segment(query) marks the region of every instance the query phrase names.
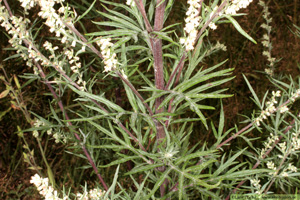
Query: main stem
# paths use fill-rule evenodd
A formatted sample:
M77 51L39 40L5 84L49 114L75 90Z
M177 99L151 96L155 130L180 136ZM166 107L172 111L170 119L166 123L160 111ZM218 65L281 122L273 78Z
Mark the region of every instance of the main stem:
M164 80L163 65L162 40L156 36L152 35L151 42L153 46L152 50L154 59L154 67L155 81L155 85L157 89L164 90L165 86ZM164 14L166 5L166 1L164 0L157 0L156 3L155 17L154 26L154 31L158 32L162 30L164 21ZM158 144L159 146L165 138L166 136L163 124L157 120L155 120L156 130L157 128L156 140ZM165 110L163 107L159 108L159 107L163 100L163 97L160 97L155 100L155 112L156 114L161 113ZM163 183L160 187L161 198L165 195L167 186L168 185L168 181L166 178ZM157 170L164 171L165 171L165 167L162 167Z
M152 37L153 45L154 69L155 77L155 85L157 89L164 90L164 84L163 63L162 41L162 40L155 36L153 39ZM159 32L163 27L164 15L166 2L161 3L164 0L157 0L157 5L155 13L154 31ZM165 132L163 126L163 124L156 120L155 122L157 130L157 135L156 139L159 145L165 137ZM163 97L160 97L155 100L155 113L161 113L165 110L162 108L158 109L159 105L163 102Z

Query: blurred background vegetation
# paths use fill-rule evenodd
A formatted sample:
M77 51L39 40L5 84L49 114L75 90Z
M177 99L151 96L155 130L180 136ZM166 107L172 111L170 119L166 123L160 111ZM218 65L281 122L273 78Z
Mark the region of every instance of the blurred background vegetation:
M246 119L243 115L250 116L253 110L257 108L250 98L251 94L242 76L245 74L258 96L262 98L264 93L273 88L264 72L267 62L266 58L262 54L264 48L260 42L265 30L260 27L264 20L262 16L262 9L258 4L258 0L254 0L247 9L240 11L248 15L236 17L243 29L259 43L255 45L239 34L231 24L219 24L215 31L211 31L205 44L214 44L218 41L227 46L227 51L220 51L205 60L204 67L212 66L228 58L230 60L222 67L227 68L235 67L234 74L236 78L221 87L229 88L229 92L235 96L223 100L226 123L225 130L236 125L240 127L244 126L240 122ZM0 199L39 199L35 189L29 182L31 176L36 173L28 168L28 164L23 161L23 140L16 134L18 125L22 130L31 127L20 108L14 104L14 100L10 95L0 99ZM293 24L300 25L300 4L298 0L270 0L268 5L273 19L272 24L271 40L273 46L272 55L281 61L276 64L275 73L277 77L283 77L288 74L294 78L299 77L299 49L299 38L292 32L296 30ZM47 145L46 154L49 162L60 185L67 185L76 191L80 185L84 185L86 180L91 187L96 179L95 175L90 177L90 169L80 168L88 164L86 160L72 155L65 150L72 152L71 146L65 146L61 144L57 144L52 140L48 140L46 134L42 144ZM36 80L22 88L20 95L27 110L45 116L50 114L49 102L52 98L46 85ZM27 81L20 76L26 73L31 73L32 69L26 66L22 59L3 60L8 57L14 55L14 51L11 51L5 31L0 28L0 64L5 70L9 78L17 76L21 86ZM185 11L186 0L176 0L173 10L166 24L182 22ZM35 161L42 167L43 163L35 140L31 132L23 133L31 149L35 149ZM197 134L204 130L200 123L194 127L196 131L195 136L198 140L207 141L213 134L209 131L201 134ZM91 0L67 1L76 8L87 7L94 1ZM86 18L83 22L87 32L95 31L91 20L102 20L100 16L93 18ZM21 15L18 1L9 1L11 7L16 15ZM215 121L219 114L213 111L208 111L204 114L208 119ZM67 106L72 103L72 92L64 95L63 100ZM4 91L7 87L4 81L0 79L0 92ZM47 29L41 29L40 36L47 36ZM95 5L97 9L104 10L98 1ZM11 85L17 91L17 86L12 78ZM208 104L214 106L219 102L211 100ZM243 146L241 141L237 141L233 144L237 146ZM249 132L249 136L257 136L257 132ZM79 15L86 10L76 9ZM35 19L37 11L29 15ZM4 71L0 70L0 76L4 78ZM107 170L105 173L114 173Z

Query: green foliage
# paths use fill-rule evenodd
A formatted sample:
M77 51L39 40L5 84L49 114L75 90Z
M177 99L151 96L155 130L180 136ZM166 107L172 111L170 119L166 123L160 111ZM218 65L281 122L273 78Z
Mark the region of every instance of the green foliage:
M60 14L53 16L54 24L37 22L32 24L12 23L8 18L6 26L19 27L18 35L12 31L11 44L18 53L6 60L16 59L21 55L34 72L22 75L28 81L21 85L15 75L14 80L17 90L12 85L12 79L0 76L8 88L0 93L0 99L10 96L26 117L29 126L18 130L18 136L25 142L23 156L26 163L40 175L47 175L53 188L62 196L79 199L89 195L87 185L83 189L84 193L67 192L60 187L64 184L52 170L55 160L47 150L48 146L60 143L65 147L64 152L83 162L69 167L75 182L80 182L84 173L98 178L96 187L104 191L102 199L224 199L238 186L241 193L263 193L279 188L286 192L293 187L299 187L297 168L293 164L299 151L299 121L297 111L292 105L300 95L299 84L290 77L286 79L271 77L270 81L280 92L273 91L270 100L267 91L261 100L245 75L244 79L253 97L252 99L260 111L247 119L248 125L241 129L227 127L222 100L234 96L225 92L229 89L224 86L235 78L232 74L234 69L225 67L226 60L212 64L206 63L221 46L211 47L206 40L210 26L226 17L239 33L256 44L255 40L241 27L232 15L225 12L234 4L216 1L201 2L199 25L194 28L197 32L192 50L186 49L187 45L181 42L181 38L189 39L189 31L184 33L178 21L165 26L177 1L133 1L144 3L136 5L127 5L123 2L101 0L92 2L86 1L78 2L70 0L70 5L80 12L78 16L75 10L65 8ZM52 97L47 115L36 114L26 107L22 101L22 89L34 81L43 81L51 92L45 95ZM36 150L32 150L23 134L28 132L32 132L42 158L42 162L35 162ZM49 34L38 40L39 31L44 26L50 26L51 30ZM246 134L255 129L269 133L252 138ZM233 139L241 140L243 145L234 146ZM0 113L0 119L10 111L8 108ZM216 118L209 118L207 112L215 113ZM10 13L5 13L3 8L0 16L8 17ZM263 185L253 184L253 180L261 180ZM237 185L242 181L249 181L246 185ZM81 171L80 177L75 177L76 171ZM85 27L87 20L92 29Z

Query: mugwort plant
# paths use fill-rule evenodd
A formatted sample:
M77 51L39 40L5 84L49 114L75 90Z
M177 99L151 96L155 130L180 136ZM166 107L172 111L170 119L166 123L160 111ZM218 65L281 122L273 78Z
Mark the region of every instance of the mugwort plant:
M222 23L229 23L247 39L256 44L255 40L243 30L235 18L241 15L241 9L251 6L252 0L187 0L183 10L182 20L172 23L168 22L177 0L95 0L91 2L87 0L78 1L56 0L17 0L21 7L17 10L12 10L10 1L0 0L0 24L16 54L8 59L21 57L32 72L21 76L29 81L42 82L47 86L52 98L49 104L49 114L42 116L21 107L31 128L19 130L18 135L23 138L26 152L24 159L36 173L30 181L45 199L229 199L231 194L267 194L279 187L284 192L297 192L288 188L299 186L298 171L299 162L295 162L300 146L299 113L292 106L297 100L300 94L299 84L290 78L287 82L274 76L274 65L277 61L271 55L270 28L271 18L265 2L260 1L266 22L263 27L267 32L263 37L263 45L267 50L263 53L269 61L269 67L266 71L270 80L276 88L259 99L245 75L245 81L259 110L246 120L248 124L240 130L236 127L225 130L225 117L222 104L222 98L230 98L233 94L227 94L223 85L235 78L232 74L233 68L223 67L227 60L208 67L203 67L203 63L218 50L226 51L226 46L217 41L211 42L215 45L207 45L209 33L217 30ZM90 169L90 176L97 177L96 184L86 185L80 193L59 185L60 180L52 168L46 153L47 141L53 139L55 144L62 144L69 147L68 152L88 162L81 170ZM26 142L24 132L30 132L36 140L44 162L44 167L40 167L34 160L35 154ZM7 86L6 94L15 99L19 99L22 87L16 93L11 85L10 79L7 75L4 80ZM208 134L209 129L213 134L214 140L203 141L201 136L195 136L196 131L195 124L200 122L202 135ZM264 133L269 137L258 140L248 137L247 133L255 129ZM229 145L239 137L249 145L243 149L238 149ZM209 122L205 114L209 109L219 114L219 121ZM262 149L253 145L254 140L261 142ZM207 101L212 99L217 99L215 106Z

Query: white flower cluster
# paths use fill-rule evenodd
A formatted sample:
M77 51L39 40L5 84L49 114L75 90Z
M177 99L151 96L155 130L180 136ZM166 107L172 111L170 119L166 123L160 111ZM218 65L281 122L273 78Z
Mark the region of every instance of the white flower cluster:
M97 39L97 44L100 48L101 49L101 53L104 59L104 64L105 64L104 68L105 68L104 72L108 72L116 69L118 64L118 62L116 58L116 54L111 50L111 48L113 45L114 44L110 42L111 40L111 38L102 38L100 37L98 41Z
M45 200L66 200L71 199L67 196L62 197L64 198L59 198L58 196L58 192L51 186L49 186L49 179L40 177L38 174L35 174L35 175L31 177L30 183L34 184L37 189L42 196L45 197ZM105 196L105 191L100 190L102 189L98 189L94 188L96 189L91 189L88 193L87 191L82 194L81 193L77 193L76 195L77 199L82 200L96 200L103 199L104 194Z
M26 9L29 9L35 5L35 4L39 4L41 11L37 14L46 20L45 24L50 27L50 32L52 32L56 31L57 35L55 36L59 37L61 32L60 33L60 29L62 29L65 27L62 20L61 20L60 16L56 11L53 6L57 3L58 4L64 1L65 0L18 0L23 3L20 5ZM67 8L63 7L58 10L63 12L63 11ZM65 32L63 29L62 31L65 33ZM68 6L67 9L70 9Z
M63 7L59 8L58 12L58 14L54 8L55 3L56 4L60 4L65 1L63 0L18 0L22 3L21 5L25 10L26 12L29 8L30 9L36 5L36 4L40 6L41 10L38 14L40 16L46 20L45 24L50 27L50 32L52 32L56 31L56 36L59 37L61 33L66 33L65 27L61 18L59 14L60 13L64 13L65 9L71 10L70 9L69 7Z
M296 133L291 134L293 135L291 145L292 145L291 150L291 152L294 152L300 149L300 139L298 138L299 132L298 134Z
M272 91L272 96L271 101L266 102L267 108L265 110L261 111L261 113L259 117L258 117L254 120L257 126L260 126L260 122L262 122L264 118L265 119L266 119L268 115L269 116L274 112L276 111L275 104L277 104L278 103L276 99L276 97L280 97L281 95L281 91L277 90L279 91Z
M288 111L289 110L287 106L285 105L283 106L281 106L280 109L279 107L280 113L284 113Z
M135 4L134 0L127 0L126 3L127 5L131 6L135 6Z
M293 172L297 172L297 167L296 167L290 163L289 164L287 169Z
M8 32L12 36L9 42L13 47L17 49L17 53L19 53L24 60L28 62L25 63L30 67L34 66L32 60L35 59L35 61L41 61L42 65L50 65L50 64L49 60L41 56L39 52L36 52L33 48L32 42L31 44L30 42L31 40L29 36L29 33L26 28L27 24L30 23L30 20L26 18L24 19L21 17L19 18L15 16L10 17L8 13L5 8L6 7L1 6L0 9L0 22L3 21L1 24ZM26 40L30 43L27 52L22 45L23 41L23 39L28 39ZM34 69L35 74L38 74L38 70L35 66ZM58 66L59 63L53 63L57 66ZM54 50L58 48L54 47Z
M47 41L43 44L43 46L46 50L50 51L51 55L48 57L50 60L43 58L42 59L41 65L42 64L44 66L55 66L56 69L61 69L59 70L64 71L62 67L63 66L63 62L58 60L57 59L57 55L56 57L55 51L58 50L58 46L53 47L52 43L51 43Z
M261 158L264 156L268 149L269 149L273 146L270 146L277 141L278 139L279 141L279 137L278 136L273 134L274 133L270 133L270 135L267 139L267 142L264 142L264 147L266 147L262 149L260 154Z
M31 21L27 18L23 19L22 17L18 18L14 16L10 17L5 7L1 5L0 10L0 20L1 24L12 37L9 41L12 45L12 46L16 48L18 53L22 56L24 60L27 60L27 65L31 67L34 66L32 60L41 61L41 64L45 66L53 66L62 71L64 71L62 67L64 63L62 61L58 61L55 55L54 51L58 49L58 47L52 47L51 43L47 41L44 44L45 49L50 51L51 55L49 58L51 61L41 55L33 47L32 39L28 37L30 36L25 26ZM41 11L37 14L46 20L45 24L50 27L50 32L55 32L57 37L59 37L63 34L64 35L60 42L65 43L67 40L67 34L71 34L72 32L66 28L64 24L60 15L64 15L65 10L70 10L70 7L60 7L57 13L54 8L55 4L63 2L65 0L20 0L21 6L28 10L37 4L41 7ZM68 56L70 65L73 72L78 74L78 79L77 84L83 84L83 88L85 88L85 83L82 78L82 74L79 70L82 64L78 61L79 57L73 55L74 53L70 51L66 50L65 54L69 55ZM23 38L28 40L30 44L26 52L22 46L21 47ZM77 41L73 41L71 46L75 47ZM39 74L39 73L36 67L34 67L35 74ZM85 51L85 45L83 45L81 51Z
M273 172L269 172L270 175L275 175L276 174L277 166L276 168L274 162L270 161L268 161L267 164L267 168L273 170Z
M35 6L36 5L36 1L32 0L18 0L21 2L21 6L23 7L25 11L24 14L27 14L25 15L30 14L26 11L29 10Z
M83 194L79 193L77 193L77 199L84 200L96 200L103 199L104 194L105 196L105 191L103 191L100 189L92 189L88 192L84 192Z
M217 42L217 43L209 48L206 53L207 56L210 55L215 52L219 50L226 51L227 51L227 47L223 44L218 41Z
M272 23L272 18L270 17L270 13L267 6L264 1L260 0L259 3L259 5L263 7L263 18L265 19L266 23L262 24L261 27L267 31L267 34L264 34L262 38L262 44L266 49L267 50L263 51L263 54L267 59L269 63L269 68L266 68L265 71L268 75L273 76L274 72L274 65L276 61L276 58L272 57L271 53L272 47L271 41L270 38L272 28L270 25L271 21Z
M38 119L37 118L33 124L34 127L38 128L39 127L47 125L42 121ZM37 138L39 137L39 134L37 130L34 130L33 132L33 136ZM52 129L49 129L47 132L48 135L50 135L52 131Z
M218 14L220 17L225 14L228 15L236 15L239 10L245 8L249 6L249 4L254 0L232 0L230 4L222 11ZM209 25L210 28L214 30L217 28L216 24L213 22L212 21ZM214 13L215 13L218 8L218 6L216 6L210 14L210 19Z
M200 0L188 0L187 2L189 5L188 11L186 12L187 18L186 16L185 22L186 24L184 29L187 35L186 37L180 38L180 43L184 45L187 51L193 50L194 48L195 41L197 37L197 33L198 33L197 29L200 24L201 17L199 15L199 11L201 7L200 2ZM225 14L230 15L234 15L238 12L237 11L243 8L245 8L254 0L233 0L225 9L219 12L216 16L220 17ZM213 20L208 25L211 29L215 30L217 27L215 23L213 22L217 20L212 19L213 15L214 15L218 8L218 6L215 6L210 13L210 20ZM206 11L209 9L205 9Z
M55 56L55 55L54 51L58 49L58 46L53 47L52 43L51 43L47 41L46 41L43 46L45 47L45 49L50 51L51 53L51 54L50 58L54 58Z
M213 22L214 21L216 20L214 20L211 22L210 21L209 26L212 30L216 30L217 28L216 24ZM215 6L211 13L210 14L210 20L216 11L217 11L218 7L219 6ZM222 14L222 12L221 12L217 15L221 16Z
M285 159L291 154L296 151L300 149L300 139L298 139L298 137L299 133L292 133L293 137L292 136L291 142L288 149L287 148L287 144L285 141L281 143L278 143L279 148L283 155L278 155L278 158L283 159ZM278 136L276 136L271 133L271 137L270 137L266 140L269 141L264 143L265 148L262 149L260 156L263 158L263 156L266 152L269 148L270 149L272 144L279 140ZM281 171L280 176L287 177L288 177L290 173L297 172L297 167L296 167L290 163L289 162L288 167L286 167ZM277 174L278 173L280 169L277 169L274 162L270 161L267 162L267 167L272 170L274 171L269 173L269 174L273 176ZM283 162L285 160L281 161Z
M23 41L21 40L25 39L29 39L29 33L26 29L27 24L30 23L30 20L26 18L13 16L11 18L7 10L4 6L0 5L0 22L2 27L4 27L7 32L12 36L9 40L9 42L12 46L13 47L17 49L17 53L19 53L26 62L27 60L26 64L30 67L34 66L33 65L31 58L30 60L29 58L28 51L25 51L22 45ZM30 55L31 53L31 57L35 55L35 52L29 52Z
M283 153L286 149L286 142L281 142L283 143L278 143L278 145Z
M198 31L197 30L198 25L199 27L200 21L199 13L198 9L202 6L200 4L200 0L188 0L189 7L187 12L186 13L187 17L185 20L186 24L184 29L187 34L187 37L181 38L180 39L180 43L184 45L187 51L193 50Z
M35 174L35 175L31 177L30 183L34 184L37 189L42 196L45 197L45 200L64 200L58 197L58 192L51 186L49 186L49 182L48 178L43 178L41 177L37 174ZM63 198L66 199L68 198Z
M290 96L290 101L295 102L295 101L300 95L300 89L297 89L295 93L292 93L291 98Z
M237 14L237 12L241 9L248 7L249 5L253 0L233 0L229 6L225 9L224 13L229 15L233 15Z
M254 193L258 194L261 194L262 193L261 190L260 180L256 179L250 179L250 183L255 187L257 191Z
M292 133L292 137L293 136L291 140L290 146L286 152L287 147L286 146L286 142L285 142L278 144L280 148L284 155L278 155L279 158L283 158L288 156L296 151L300 149L300 139L298 139L298 137L299 133ZM297 167L296 167L290 163L289 163L288 167L284 168L280 175L284 177L288 177L290 173L297 172Z
M175 148L172 148L167 151L163 153L163 158L168 160L171 159L175 159L174 156L174 155L178 153L179 151L173 149Z
M55 32L57 38L63 35L60 43L66 43L68 39L67 34L72 34L72 31L66 28L65 24L64 24L63 18L66 18L65 23L69 23L70 26L71 24L69 16L65 16L65 11L70 9L70 7L61 6L57 11L53 8L56 4L60 4L65 0L35 0L38 5L39 4L41 11L37 14L46 20L45 24L50 28L50 32ZM79 57L75 56L73 49L69 50L65 50L65 56L66 54L72 69L73 73L78 74L77 84L82 84L85 89L86 82L82 80L83 74L80 72L81 64L79 61ZM52 44L47 41L44 44L45 49L50 51L51 55L48 59L52 59L56 57L54 51L58 49L58 47L52 48ZM63 71L63 63L58 61L54 59L52 62L56 67ZM74 47L76 46L76 42L77 41L73 40L71 46ZM85 51L85 45L83 45L81 51ZM44 64L50 64L48 63L41 63Z
M81 67L81 62L79 62L79 57L74 55L74 50L72 49L67 49L64 54L66 55L70 65L71 65L71 69L73 72L74 73L78 74L78 77L77 84L81 84L81 83L83 84L83 88L85 88L86 84L86 81L83 81L82 76L83 78L83 73L82 73L79 71Z
M266 49L268 50L263 51L262 55L266 57L269 63L270 68L274 67L274 66L276 59L277 58L272 57L271 54L271 48ZM268 35L266 33L263 37L263 41L262 42L263 46L268 47L272 44L271 43ZM270 69L268 68L264 71L270 75L274 74L273 73L271 68L271 74L269 73Z
M285 168L280 174L280 176L286 177L290 176L288 175L294 172L297 172L297 167L296 167L290 163L289 163L288 167Z
M49 127L48 128L46 124L44 124L46 123L38 119L37 118L33 124L33 126L37 128L39 127L46 126L47 128L47 133L48 135L52 135L55 140L55 143L60 143L58 142L63 141L65 143L67 142L68 138L62 134L57 132L53 134L53 129ZM37 138L39 137L39 132L36 130L33 131L33 136Z

